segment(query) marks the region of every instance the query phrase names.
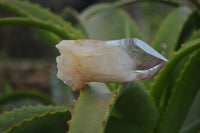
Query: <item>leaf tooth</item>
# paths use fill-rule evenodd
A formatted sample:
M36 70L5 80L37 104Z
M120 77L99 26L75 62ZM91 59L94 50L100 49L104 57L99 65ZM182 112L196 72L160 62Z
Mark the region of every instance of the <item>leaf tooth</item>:
M47 111L46 114L50 114L50 111Z
M40 7L40 3L36 2L38 3L35 3L35 6Z
M68 29L65 25L63 28L64 30L68 30Z
M161 44L160 46L163 50L167 48L167 44L165 43Z
M73 103L76 104L77 100L73 100Z
M70 113L72 114L73 113L73 109L70 109Z
M52 20L50 20L50 19L46 21L48 24L52 24L53 23Z
M105 125L106 119L104 119L102 123L102 127Z
M11 128L17 127L16 126L16 125L12 125Z
M70 122L70 120L65 122L67 123L66 124L69 126Z
M160 54L164 56L165 52L163 51L159 52L162 53Z
M80 92L81 95L83 93L83 89L81 89Z
M41 104L36 105L39 107L40 107L43 105Z
M7 111L5 110L3 110L2 114L7 113Z
M36 114L32 117L34 118L38 117L38 114Z
M118 92L116 90L113 96L115 98L116 97Z
M19 125L25 122L26 121L28 120L24 119L19 123Z

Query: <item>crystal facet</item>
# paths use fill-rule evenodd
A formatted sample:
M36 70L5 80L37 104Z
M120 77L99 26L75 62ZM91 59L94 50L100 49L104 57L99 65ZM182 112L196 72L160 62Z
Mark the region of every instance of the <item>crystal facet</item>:
M57 63L58 71L57 76L66 83L74 90L78 90L84 87L86 82L113 82L111 83L120 82L129 82L147 80L151 78L167 63L167 59L165 58L147 44L141 40L134 38L129 39L125 39L108 41L94 40L62 40L56 47L60 50L61 55L57 57Z

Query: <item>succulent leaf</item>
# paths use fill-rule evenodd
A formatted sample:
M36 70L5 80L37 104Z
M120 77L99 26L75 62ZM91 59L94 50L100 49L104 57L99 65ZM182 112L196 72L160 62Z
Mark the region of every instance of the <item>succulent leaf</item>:
M111 40L130 37L140 38L140 32L137 26L134 21L126 12L119 8L111 8L115 5L106 3L100 3L102 4L97 4L90 7L81 13L81 17L84 24L88 32L90 38L104 40ZM88 17L90 16L87 15L89 15L96 12L98 10L99 10L102 9L102 11L95 14L95 16ZM112 9L103 11L106 7L106 9L109 7Z
M70 119L71 116L69 111L66 107L50 106L41 106L33 107L35 106L31 107L25 107L20 109L16 109L12 111L8 112L6 112L0 115L0 132L4 132L9 130L10 128L10 131L13 131L15 126L17 129L18 127L21 128L20 125L26 120L30 122L32 122L31 118L32 119L34 120L35 117L39 116L43 119L43 123L45 120L48 124L48 117L47 118L43 118L41 117L51 113L52 111L52 115L55 113L55 118L56 118L56 114L55 112L60 112L58 111L64 112L65 118L66 119L64 122L66 125L66 121ZM53 124L53 120L52 122L51 120L49 124ZM35 124L36 127L35 128L40 125ZM26 131L30 130L30 128L27 129L29 130L25 129ZM57 118L60 118L60 115L58 115L59 117ZM60 121L63 122L63 121L64 120ZM41 124L40 126L43 124L39 123ZM57 121L56 119L54 120ZM49 128L51 127L50 125ZM59 119L58 120L59 122Z

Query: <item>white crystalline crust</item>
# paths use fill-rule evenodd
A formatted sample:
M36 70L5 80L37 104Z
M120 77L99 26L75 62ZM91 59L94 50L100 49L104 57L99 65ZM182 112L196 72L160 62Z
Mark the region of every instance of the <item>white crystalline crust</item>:
M124 49L120 46L115 46L109 47L104 41L94 40L65 40L56 45L60 52L62 54L56 58L57 62L58 71L57 76L67 84L74 90L78 90L84 88L86 82L94 81L99 82L117 82L130 81L130 79L135 79L136 75L131 72L135 68L134 64L134 60L127 54L126 49Z

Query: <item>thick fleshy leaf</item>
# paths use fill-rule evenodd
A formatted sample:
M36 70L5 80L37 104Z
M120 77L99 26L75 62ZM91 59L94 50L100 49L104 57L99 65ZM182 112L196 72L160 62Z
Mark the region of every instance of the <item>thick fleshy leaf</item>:
M189 62L187 64L181 74L173 91L171 95L172 95L169 101L166 109L162 117L158 131L160 133L175 133L179 132L180 129L194 100L196 95L199 90L200 82L199 83L200 75L196 72L199 70L200 64L199 55L200 57L200 52L198 49L190 58ZM182 111L177 111L177 110L181 110Z
M67 119L66 120L66 121L61 121L61 122L59 123L64 122L65 125L66 123L67 120L69 120L71 116L69 112L69 110L64 107L60 107L46 106L39 106L35 107L27 107L19 109L16 109L10 112L6 112L0 115L0 132L4 132L11 128L12 131L15 127L17 128L20 127L21 129L20 125L26 121L27 122L25 123L33 121L30 119L33 119L39 116L41 117L50 113L57 112L58 110L64 112ZM39 124L35 124L35 128L33 125L32 129L36 128L38 131L39 129L39 128L37 129L37 126L43 126L43 124L39 123L41 124L37 123ZM47 119L45 119L47 123L49 122L49 124L54 123L53 121L50 121ZM26 129L24 127L24 131L29 132L30 128ZM49 128L54 125L48 125L48 129ZM57 121L56 118L54 121ZM65 128L68 126L66 124L66 127ZM43 122L45 122L44 120ZM17 127L15 126L19 126Z
M200 118L200 89L198 93L199 94L197 94L193 103L188 113L183 125L182 126L182 127L181 131L190 130L194 130L192 129L194 126L200 129L200 123L198 122Z
M60 26L60 27L64 27L68 29L67 30L73 34L76 34L78 36L80 35L79 39L84 37L80 34L80 32L75 29L69 24L64 21L64 20L59 17L55 15L49 11L40 7L40 6L32 4L26 1L12 0L0 0L0 6L3 11L9 12L17 16L24 17L34 17L39 19L43 21L50 22L51 22Z
M148 133L146 132L145 131L141 129L142 128L129 122L125 120L121 119L117 119L111 116L107 125L105 133L123 133L121 132L128 133Z
M134 37L136 38L140 38L140 33L137 26L134 21L126 12L119 8L113 8L111 7L115 5L110 4L102 3L101 4L97 4L90 7L81 13L81 17L84 24L85 25L88 32L90 38L95 39L106 40L117 39ZM106 8L106 10L97 13L95 12L101 9L103 10ZM91 16L89 15L93 13L95 13L96 14ZM110 8L108 7L112 8L109 11L107 8Z
M108 125L105 130L107 132L115 130L115 133L120 133L120 131L124 130L124 132L134 132L134 131L138 133L142 132L146 132L148 133L153 131L156 126L158 118L158 111L153 101L147 92L140 83L134 82L136 83L129 83L125 84L122 88L118 93L119 93L115 103L112 111L111 112L111 117L113 118L109 118L107 123ZM132 128L128 129L123 129L126 127L125 124L126 123L128 127L132 125ZM124 128L120 130L117 129L121 126L119 126L120 122ZM124 123L124 124L121 123L125 122Z
M73 100L74 100L73 92L72 92L71 88L64 83L60 80L58 79L56 75L57 71L57 68L54 68L51 79L51 94L52 98L55 102L56 103L60 105L65 105L67 107L73 108L74 106Z
M70 133L80 133L78 132L87 133L100 133L102 132L117 133L123 130L127 132L132 132L137 131L143 133L150 131L154 129L157 122L158 114L157 110L152 100L140 83L128 83L119 87L117 91L111 93L108 88L104 84L100 83L92 83L89 89L84 89L76 103L75 108L72 113L73 116L70 122ZM120 130L118 130L120 124L122 124ZM143 101L143 104L140 103Z
M70 7L66 7L68 8L64 9L63 13L62 11L62 16L65 21L69 22L76 28L82 31L83 34L87 37L88 37L88 34L82 22L79 17L79 13L74 9Z
M159 75L152 85L151 94L153 97L155 101L157 106L160 107L160 106L162 102L162 98L164 93L165 93L166 89L167 88L165 88L168 83L169 80L171 80L171 76L172 76L175 69L180 61L185 57L191 53L191 52L200 47L200 39L197 39L193 41L188 43L188 44L177 52L173 57L166 65L161 71L159 74Z
M174 69L169 81L168 80L168 84L167 84L165 89L166 91L162 98L162 103L160 104L161 108L161 112L162 111L165 109L169 99L170 99L171 94L172 90L176 85L177 84L177 80L179 77L181 73L184 68L185 65L188 61L192 53L185 56L185 57L178 62L177 61L177 65L178 66L174 67ZM182 47L188 45L190 45L189 41L190 43L191 41L199 38L200 36L198 32L197 32L193 34L185 44L182 44Z
M40 116L35 115L32 119L28 120L23 120L19 125L15 126L14 126L6 133L21 133L25 132L34 133L38 132L49 133L64 133L68 131L68 127L66 121L68 121L70 118L70 114L69 110L65 111L58 111L51 113L45 113L47 114Z
M171 57L176 48L184 27L186 24L192 13L188 8L184 7L180 7L175 9L168 15L163 23L160 27L158 33L157 33L153 44L152 47L159 52L165 57L167 58ZM151 83L153 82L153 78L152 80L146 81L145 80L144 84L146 88L151 88Z
M13 91L11 92L3 93L0 97L0 103L1 107L6 108L4 109L10 110L14 108L21 108L23 106L36 105L40 104L47 105L55 105L55 103L48 97L41 93L33 91Z
M111 102L113 98L113 94L115 93L109 91L109 89L102 83L90 83L90 87L88 89L84 89L81 93L80 96L75 105L75 107L72 112L72 114L73 116L71 121L70 122L69 129L70 127L69 133L100 133L102 128L104 119L108 109L109 109L109 105Z
M161 26L156 36L154 43L152 47L154 48L166 57L171 57L176 47L176 45L178 41L179 37L181 33L181 31L184 26L184 25L187 21L187 20L192 12L187 8L185 7L179 7L169 14L169 15Z
M183 128L180 132L181 133L198 133L200 130L200 119L199 119L195 121L189 125Z

